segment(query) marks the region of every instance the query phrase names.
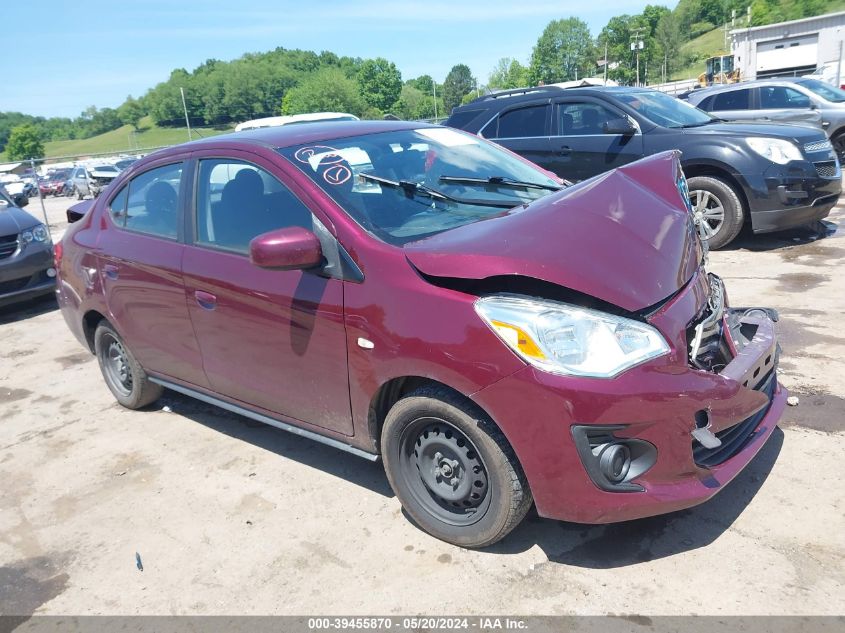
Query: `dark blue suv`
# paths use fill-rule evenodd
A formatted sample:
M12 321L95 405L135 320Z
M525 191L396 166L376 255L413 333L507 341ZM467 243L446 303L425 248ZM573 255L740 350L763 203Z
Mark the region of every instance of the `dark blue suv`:
M505 91L483 96L454 110L445 124L491 139L561 177L577 182L643 157L671 149L680 149L690 191L690 199L700 235L714 249L732 242L747 221L755 233L774 231L801 225L826 217L841 193L841 169L830 142L820 129L796 125L757 123L727 123L669 95L645 88L617 87L595 87L565 88L549 86Z
M56 274L53 258L53 245L47 227L17 205L26 205L26 198L17 198L13 201L0 186L0 306L29 299L54 292Z

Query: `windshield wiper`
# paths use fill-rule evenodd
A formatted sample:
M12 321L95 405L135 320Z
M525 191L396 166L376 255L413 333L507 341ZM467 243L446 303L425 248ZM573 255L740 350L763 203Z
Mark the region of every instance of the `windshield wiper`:
M558 191L564 187L561 185L548 185L540 183L526 181L522 181L503 176L493 176L486 178L465 177L457 176L440 176L439 182L454 183L479 184L485 184L518 188L525 188L540 189L552 191Z
M420 194L436 199L445 200L456 203L477 206L484 206L502 208L513 208L523 201L504 201L481 200L460 198L454 197L427 186L425 184L404 180L396 181L366 173L358 173L360 178L391 187L401 189L409 196Z
M725 120L714 117L706 121L694 123L684 124L680 125L679 127L684 129L689 128L699 127L715 123L723 122Z

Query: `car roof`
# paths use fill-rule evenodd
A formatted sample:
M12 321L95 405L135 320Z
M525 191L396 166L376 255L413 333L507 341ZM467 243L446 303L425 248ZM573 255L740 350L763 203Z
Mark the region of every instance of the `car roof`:
M523 100L532 100L545 97L569 95L575 96L605 94L611 95L636 94L659 92L650 87L588 85L572 87L564 87L553 85L529 87L495 92L479 97L468 103L454 108L453 113L479 109L480 106L487 109L504 108L511 103L517 103Z
M426 123L402 121L319 121L311 123L299 123L295 125L262 128L219 135L189 142L156 152L158 156L168 153L184 151L186 149L201 149L208 147L247 145L255 145L274 148L288 147L302 144L324 142L336 139L368 134L429 127L436 127Z
M739 83L713 86L693 91L691 95L707 94L708 95L740 89L745 89L760 86L773 85L794 84L799 83L803 77L781 77L777 78L767 78L745 81Z

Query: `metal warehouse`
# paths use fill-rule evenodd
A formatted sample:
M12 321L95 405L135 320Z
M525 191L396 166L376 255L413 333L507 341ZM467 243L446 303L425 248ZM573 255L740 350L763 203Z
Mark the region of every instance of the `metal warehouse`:
M845 12L839 12L814 17L731 31L732 41L732 50L743 79L752 79L776 76L806 74L827 63L840 64L845 30Z

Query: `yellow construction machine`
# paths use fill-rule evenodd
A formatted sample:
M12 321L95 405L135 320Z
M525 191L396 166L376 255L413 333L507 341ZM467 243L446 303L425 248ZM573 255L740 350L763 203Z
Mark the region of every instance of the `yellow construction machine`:
M717 84L726 84L737 83L741 80L739 68L735 68L733 55L725 54L720 54L707 59L705 63L705 72L701 73L698 78L698 83L700 87L705 87Z

